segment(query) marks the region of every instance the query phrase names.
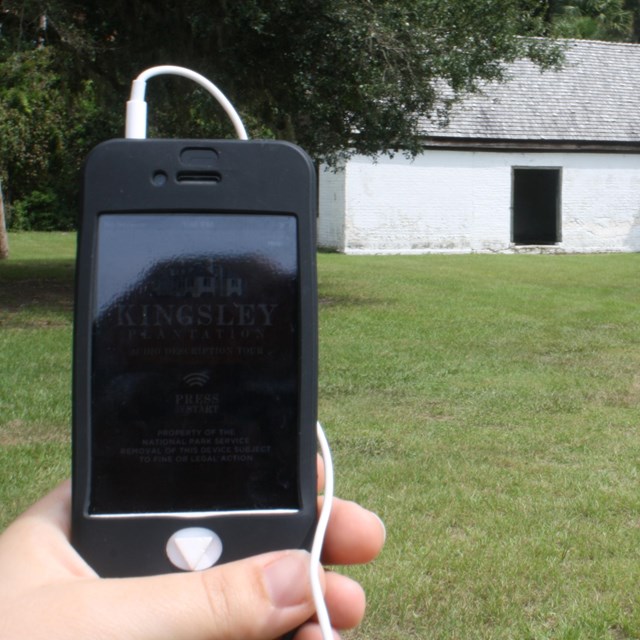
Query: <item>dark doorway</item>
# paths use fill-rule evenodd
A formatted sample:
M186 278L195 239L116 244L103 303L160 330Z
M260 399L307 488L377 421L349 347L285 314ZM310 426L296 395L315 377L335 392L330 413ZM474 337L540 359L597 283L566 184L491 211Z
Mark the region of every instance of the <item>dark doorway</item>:
M515 244L554 244L560 241L560 218L559 211L561 170L557 168L550 169L530 168L513 168L513 210L512 239Z

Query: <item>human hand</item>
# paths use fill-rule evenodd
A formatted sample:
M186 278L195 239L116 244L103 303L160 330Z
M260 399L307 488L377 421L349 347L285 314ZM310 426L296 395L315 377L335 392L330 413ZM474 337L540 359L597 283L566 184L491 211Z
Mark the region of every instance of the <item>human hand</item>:
M309 555L303 551L278 551L219 566L202 572L171 574L142 578L100 579L69 543L70 511L70 484L66 482L22 514L0 536L0 640L7 640L193 640L272 640L297 627L296 640L316 640L320 638L319 628L312 620L314 609L309 582ZM354 503L335 499L325 541L323 561L332 564L351 564L368 562L378 554L384 542L384 528L378 517ZM357 627L364 614L365 597L360 585L345 576L328 572L323 577L327 604L334 629Z

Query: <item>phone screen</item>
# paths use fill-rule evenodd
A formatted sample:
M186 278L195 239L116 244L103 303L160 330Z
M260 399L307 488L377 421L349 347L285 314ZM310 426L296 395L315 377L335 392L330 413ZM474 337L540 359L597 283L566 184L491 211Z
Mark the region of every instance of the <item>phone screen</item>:
M299 284L296 218L290 215L154 213L105 213L99 216L92 318L91 441L92 455L89 512L95 514L163 513L298 509L298 352Z

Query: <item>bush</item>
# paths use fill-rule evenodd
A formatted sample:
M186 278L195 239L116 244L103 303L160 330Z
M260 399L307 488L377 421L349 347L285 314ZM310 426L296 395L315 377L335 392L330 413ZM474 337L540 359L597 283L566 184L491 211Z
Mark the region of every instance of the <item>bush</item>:
M28 230L39 231L70 230L75 227L75 216L65 208L60 206L58 194L51 190L43 191L34 190L24 197L13 203L9 210L8 223L8 228L15 231L20 230L24 231Z

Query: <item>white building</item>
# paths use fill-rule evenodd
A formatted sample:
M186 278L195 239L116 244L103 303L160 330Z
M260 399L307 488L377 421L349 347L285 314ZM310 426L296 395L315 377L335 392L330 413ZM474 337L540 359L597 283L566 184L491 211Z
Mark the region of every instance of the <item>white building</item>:
M567 41L566 61L560 71L543 71L524 59L510 65L507 83L487 85L482 94L469 97L454 108L448 126L440 129L425 121L424 152L411 161L400 154L375 160L360 156L351 158L340 172L320 171L318 237L320 247L348 253L388 253L554 251L575 252L640 251L640 45L586 41Z

